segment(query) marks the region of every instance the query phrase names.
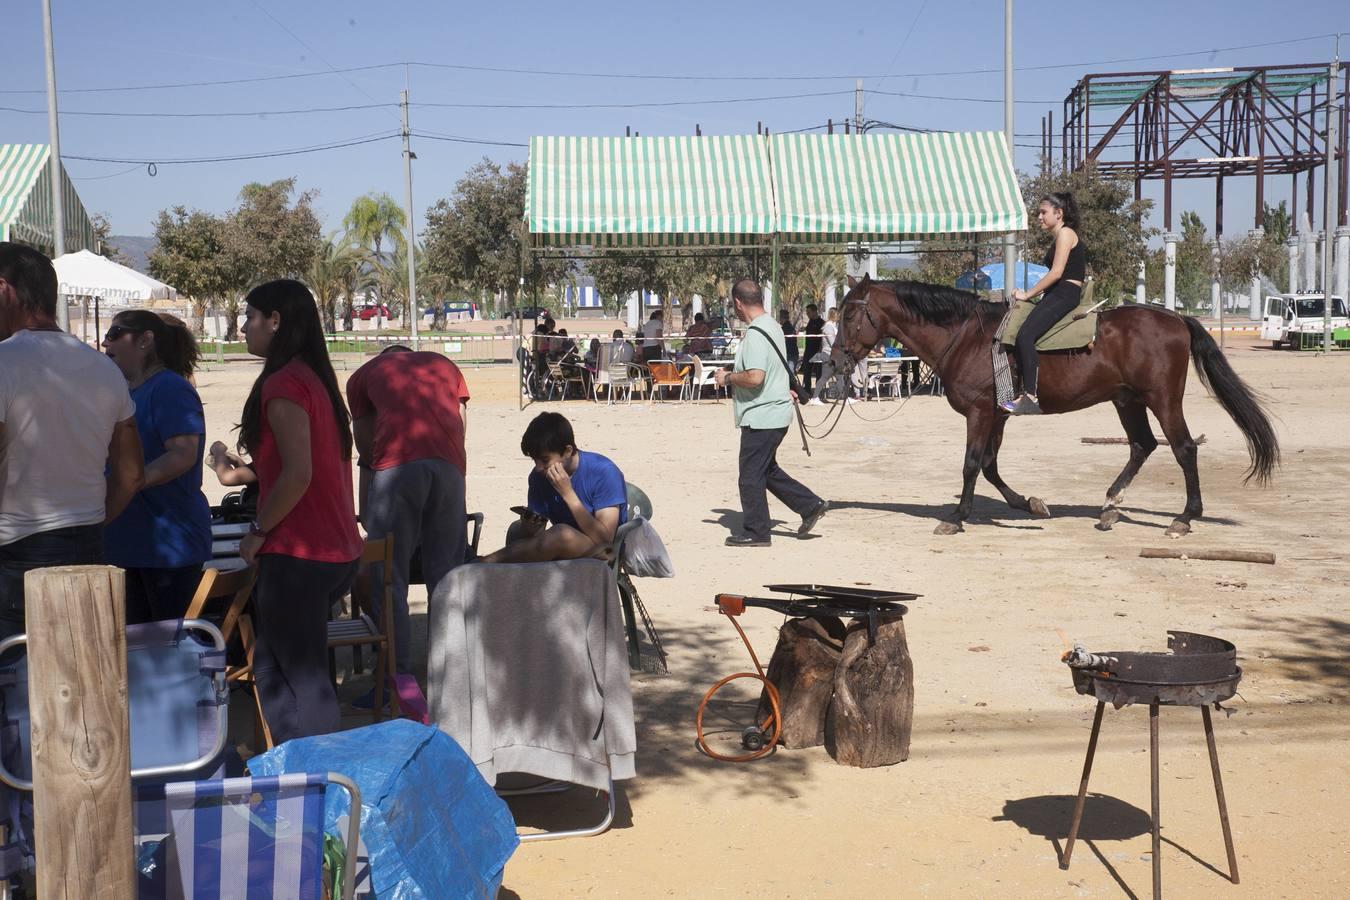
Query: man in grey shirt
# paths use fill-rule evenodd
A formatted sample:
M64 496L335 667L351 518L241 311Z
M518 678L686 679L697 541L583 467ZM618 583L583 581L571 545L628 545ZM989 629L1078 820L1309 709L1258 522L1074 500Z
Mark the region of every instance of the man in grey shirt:
M24 573L35 568L104 563L103 524L119 516L144 483L144 461L127 382L112 360L61 330L56 323L57 277L51 262L39 252L15 243L0 242L0 638L25 631Z
M726 538L728 547L765 547L770 545L770 523L766 489L801 517L798 535L807 535L829 508L829 504L783 471L776 462L776 452L793 418L793 403L781 328L765 310L761 288L753 279L742 278L733 285L732 297L736 315L749 326L737 350L732 372L719 368L714 376L718 387L733 387L733 409L736 426L740 429L739 488L743 512L743 533Z

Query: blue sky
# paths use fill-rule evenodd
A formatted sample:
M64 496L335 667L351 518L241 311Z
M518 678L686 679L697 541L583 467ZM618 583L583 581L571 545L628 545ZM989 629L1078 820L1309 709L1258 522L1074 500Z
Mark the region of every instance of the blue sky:
M158 210L176 204L224 213L244 183L296 176L301 187L319 190L317 205L326 227L336 228L353 197L370 190L387 191L402 202L402 167L398 139L291 157L191 165L160 164L153 178L143 165L78 161L70 156L160 160L238 155L313 146L393 132L398 128L398 93L409 77L413 103L483 104L476 108L412 108L413 130L523 145L532 134L623 134L626 126L654 134L748 133L761 121L774 131L801 129L853 114L853 77L865 76L864 89L969 98L958 101L868 94L866 116L917 127L970 130L1002 128L1003 114L1002 101L1002 73L941 74L1002 67L1003 4L997 0L914 0L875 4L687 2L658 4L598 0L583 4L234 0L214 5L157 0L114 5L54 0L62 151L87 208L110 216L115 234L148 234ZM1331 58L1333 39L1312 36L1350 30L1350 6L1342 0L1300 2L1016 2L1015 38L1018 100L1018 167L1033 167L1042 119L1086 72L1319 62ZM30 1L6 5L0 107L45 111L41 3ZM415 139L415 204L418 216L480 158L523 161L524 148ZM398 66L339 75L333 69L408 61L451 65L540 69L620 77L568 77ZM0 142L47 142L46 116L0 110ZM1253 181L1230 178L1226 188L1226 234L1251 228ZM744 102L622 109L517 109L508 104L620 104L715 99ZM1213 220L1213 182L1179 185L1174 202ZM154 90L85 92L79 89L283 76L303 77L236 84ZM166 118L76 115L76 113L249 113L239 117ZM1268 179L1267 198L1288 197L1288 177ZM716 80L658 79L638 75L735 76ZM281 110L389 105L304 114ZM1223 51L1218 48L1289 41L1278 45ZM1160 185L1152 182L1144 195L1160 200ZM753 99L830 92L829 96Z

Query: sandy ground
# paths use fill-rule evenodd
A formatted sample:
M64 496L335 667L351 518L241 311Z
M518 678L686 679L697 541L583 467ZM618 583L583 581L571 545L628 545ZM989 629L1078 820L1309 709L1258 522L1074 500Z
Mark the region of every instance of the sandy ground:
M807 460L790 438L779 461L836 506L813 539L799 540L786 520L768 550L730 550L721 541L737 521L736 444L729 405L538 405L518 412L513 371L503 368L470 369L469 508L487 513L484 551L501 543L512 504L523 501L528 462L518 454L519 434L537 410L561 409L572 418L582 447L610 455L653 498L656 523L676 562L677 578L639 584L670 656L670 675L634 677L639 734L639 778L620 787L617 825L601 838L523 845L507 868L504 896L858 897L863 896L1146 896L1150 890L1147 711L1136 706L1106 713L1082 837L1069 872L1056 867L1091 723L1092 701L1073 693L1056 629L1094 649L1163 649L1169 627L1215 634L1236 642L1245 674L1231 717L1217 714L1215 725L1242 881L1230 886L1201 726L1196 709L1162 710L1163 883L1172 895L1230 897L1347 896L1350 716L1339 705L1350 699L1345 490L1350 482L1350 353L1326 359L1229 340L1237 370L1271 400L1285 461L1270 489L1243 485L1246 453L1238 431L1192 376L1187 411L1193 433L1208 436L1199 455L1207 515L1177 547L1273 550L1277 565L1138 559L1140 547L1166 545L1163 530L1184 503L1180 471L1164 447L1148 462L1125 501L1125 519L1109 534L1092 528L1106 487L1126 460L1125 447L1083 445L1078 438L1121 433L1111 408L1011 423L1000 465L1010 485L1049 502L1054 518L1038 521L1010 510L981 481L972 520L962 535L934 536L935 517L949 508L958 489L964 423L942 400L919 396L889 420L896 403L861 404ZM703 690L723 675L751 668L731 625L706 609L717 591L752 592L771 581L865 583L922 593L905 620L917 678L912 756L894 767L864 770L840 767L822 750L782 751L750 765L713 762L694 748L693 713ZM199 378L212 438L227 436L258 366L241 362L207 369ZM603 799L578 795L512 806L524 825L562 826L603 810ZM766 660L781 620L769 610L752 610L741 620Z

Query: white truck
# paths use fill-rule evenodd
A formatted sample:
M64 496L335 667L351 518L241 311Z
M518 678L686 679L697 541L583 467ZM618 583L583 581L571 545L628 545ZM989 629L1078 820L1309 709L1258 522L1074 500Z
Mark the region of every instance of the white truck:
M1260 333L1262 339L1271 341L1274 347L1290 346L1296 349L1307 340L1322 336L1324 325L1325 297L1320 293L1294 293L1266 297L1266 305ZM1350 319L1347 315L1345 300L1341 297L1333 295L1330 323L1333 330L1350 328Z

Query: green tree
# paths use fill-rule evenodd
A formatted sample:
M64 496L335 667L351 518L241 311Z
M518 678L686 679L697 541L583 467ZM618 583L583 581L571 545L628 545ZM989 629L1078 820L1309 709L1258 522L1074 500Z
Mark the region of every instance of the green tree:
M111 223L107 216L101 213L95 213L90 218L96 241L96 253L112 261L122 265L129 265L129 260L119 249L110 242Z
M321 310L325 332L333 333L338 301L347 291L347 287L364 263L365 255L362 249L352 243L346 235L332 233L322 239L305 279L315 296Z
M1176 292L1178 304L1189 310L1196 310L1208 307L1211 297L1211 286L1214 270L1213 243L1199 214L1193 211L1184 211L1181 217L1181 229L1182 239L1177 246Z
M356 198L342 223L354 243L368 251L365 266L372 277L366 287L378 290L388 279L387 269L392 263L384 248L387 240L395 253L404 247L407 219L403 209L388 193L371 193ZM349 329L352 314L349 297L345 320ZM388 300L381 290L378 296L379 303Z
M228 261L225 246L225 224L223 220L209 213L177 206L159 212L154 229L157 244L148 257L148 269L151 276L173 286L191 300L198 333L202 331L204 315L209 304L223 300L229 292L237 289L237 283Z
M427 212L425 242L428 271L473 288L506 295L508 306L514 306L523 280L527 296L558 282L573 268L572 260L526 253L528 237L524 222L526 167L511 162L504 168L486 158L468 171L457 183L450 197L436 202Z

